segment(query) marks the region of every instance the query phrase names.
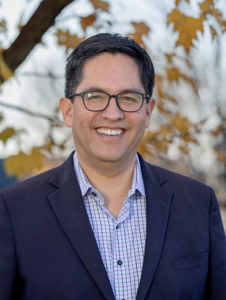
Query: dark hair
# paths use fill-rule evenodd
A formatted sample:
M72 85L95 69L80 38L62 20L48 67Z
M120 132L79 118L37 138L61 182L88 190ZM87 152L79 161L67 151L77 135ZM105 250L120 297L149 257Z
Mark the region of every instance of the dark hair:
M104 52L108 52L113 54L117 53L121 53L129 56L134 59L138 66L140 70L141 77L141 81L144 87L146 93L151 97L153 92L154 85L154 81L155 73L153 64L150 57L146 51L130 37L125 37L117 33L102 33L90 37L78 45L68 58L65 71L65 97L69 98L75 91L82 79L82 68L85 62L91 58L95 57Z

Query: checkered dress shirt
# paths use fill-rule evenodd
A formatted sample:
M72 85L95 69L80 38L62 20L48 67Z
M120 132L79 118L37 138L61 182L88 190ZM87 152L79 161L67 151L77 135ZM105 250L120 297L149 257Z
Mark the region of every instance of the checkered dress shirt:
M140 280L142 270L146 237L146 200L143 179L139 160L137 155L133 177L132 186L124 203L117 219L103 206L104 200L99 191L93 188L89 182L78 161L76 150L73 157L74 163L74 167L84 202L91 226L106 270L111 284L114 295L116 300L135 300Z

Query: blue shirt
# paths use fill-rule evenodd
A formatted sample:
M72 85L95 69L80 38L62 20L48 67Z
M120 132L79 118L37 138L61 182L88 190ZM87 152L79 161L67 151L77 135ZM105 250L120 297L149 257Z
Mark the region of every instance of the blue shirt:
M87 178L78 161L76 150L73 157L74 163L74 167L88 216L101 256L111 284L114 295L116 300L135 300L141 276L143 264L146 236L146 201L145 192L142 174L139 160L137 155L135 165L131 188L123 205L117 219L104 207L104 200L99 191L92 187Z

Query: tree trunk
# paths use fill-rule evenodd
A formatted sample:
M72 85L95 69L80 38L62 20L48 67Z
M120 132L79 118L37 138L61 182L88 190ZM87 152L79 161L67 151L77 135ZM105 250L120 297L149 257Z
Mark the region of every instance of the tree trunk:
M4 60L10 69L14 72L26 58L35 46L36 44L40 42L43 34L54 24L54 20L65 7L74 0L43 0L27 23L23 26L19 35L9 48L3 52Z

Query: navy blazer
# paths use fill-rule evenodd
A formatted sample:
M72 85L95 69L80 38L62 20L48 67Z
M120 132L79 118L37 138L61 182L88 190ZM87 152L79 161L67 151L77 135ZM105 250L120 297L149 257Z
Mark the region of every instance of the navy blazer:
M60 166L20 183L1 190L0 197L0 300L18 299L23 300L114 300L114 296L86 211L73 167L73 154ZM226 240L218 204L212 189L201 183L147 163L139 156L143 175L147 202L147 232L144 261L140 283L137 294L137 300L201 300L205 299L220 300L226 299Z

